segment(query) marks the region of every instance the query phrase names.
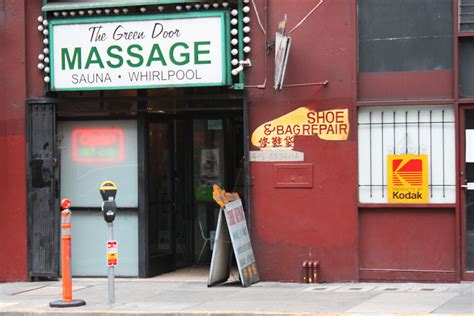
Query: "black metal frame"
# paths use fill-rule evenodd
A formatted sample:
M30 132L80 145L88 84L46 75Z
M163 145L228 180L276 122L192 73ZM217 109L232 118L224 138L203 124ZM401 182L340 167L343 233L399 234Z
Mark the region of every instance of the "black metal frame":
M31 163L32 128L31 123L32 106L50 105L53 107L52 112L52 117L55 117L55 104L43 99L33 100L27 100L25 104L26 111L25 120L25 125L26 129L25 133L26 141L25 147L26 175L26 188L27 196L26 200L27 208L27 256L28 274L30 278L37 277L55 278L59 276L60 265L59 261L60 249L60 223L59 200L59 164L56 165L53 172L53 183L52 187L53 195L53 204L58 206L57 211L52 209L53 219L53 236L54 241L53 250L53 271L50 273L32 272L33 268L33 261L32 257L35 250L32 245L32 235L31 228L33 221L32 203L30 190L32 178L30 167ZM53 159L57 159L58 155L58 150L53 141ZM53 119L52 125L53 133L53 140L56 136L55 132L56 128L56 120Z

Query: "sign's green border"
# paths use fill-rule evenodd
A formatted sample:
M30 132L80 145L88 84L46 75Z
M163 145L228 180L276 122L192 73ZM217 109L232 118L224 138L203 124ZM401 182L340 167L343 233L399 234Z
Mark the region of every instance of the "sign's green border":
M208 12L193 12L162 14L103 17L85 17L51 20L49 24L50 71L50 91L79 91L116 90L139 89L164 88L185 87L195 87L222 86L231 85L230 62L230 46L229 35L230 37L229 15L229 11L212 11ZM222 53L222 81L218 83L173 84L138 86L121 86L96 88L92 87L80 88L61 88L57 89L54 85L54 44L53 39L54 25L63 25L108 22L133 21L164 20L170 19L201 18L204 17L221 17L222 39L222 43L221 47Z

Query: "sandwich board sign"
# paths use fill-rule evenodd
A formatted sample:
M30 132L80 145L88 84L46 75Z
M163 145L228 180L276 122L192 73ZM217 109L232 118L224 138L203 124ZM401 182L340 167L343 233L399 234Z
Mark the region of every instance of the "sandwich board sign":
M242 202L237 194L229 194L222 190L216 185L214 185L214 198L221 207L218 220L215 243L211 261L211 266L208 283L209 287L227 281L230 274L230 270L232 254L232 249L235 256L241 282L244 287L248 286L259 281L258 273L246 221Z

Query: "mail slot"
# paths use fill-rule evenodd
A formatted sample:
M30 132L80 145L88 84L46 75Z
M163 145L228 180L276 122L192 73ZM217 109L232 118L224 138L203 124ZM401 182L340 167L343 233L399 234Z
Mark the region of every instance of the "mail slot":
M293 163L289 164L273 164L273 183L274 187L279 188L312 188L313 184L313 163Z

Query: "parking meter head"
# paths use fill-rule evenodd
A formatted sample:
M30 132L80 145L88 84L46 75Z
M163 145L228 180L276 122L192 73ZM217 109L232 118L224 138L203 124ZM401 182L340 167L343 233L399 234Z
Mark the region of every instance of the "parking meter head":
M71 202L70 200L65 198L66 199L62 199L61 202L61 208L62 210L67 209L69 209L71 206Z
M102 205L102 210L105 222L113 222L115 218L115 215L117 210L115 201L104 201Z
M116 184L111 181L105 181L100 185L99 190L102 197L103 201L106 201L115 200L115 197L117 192L117 188Z

